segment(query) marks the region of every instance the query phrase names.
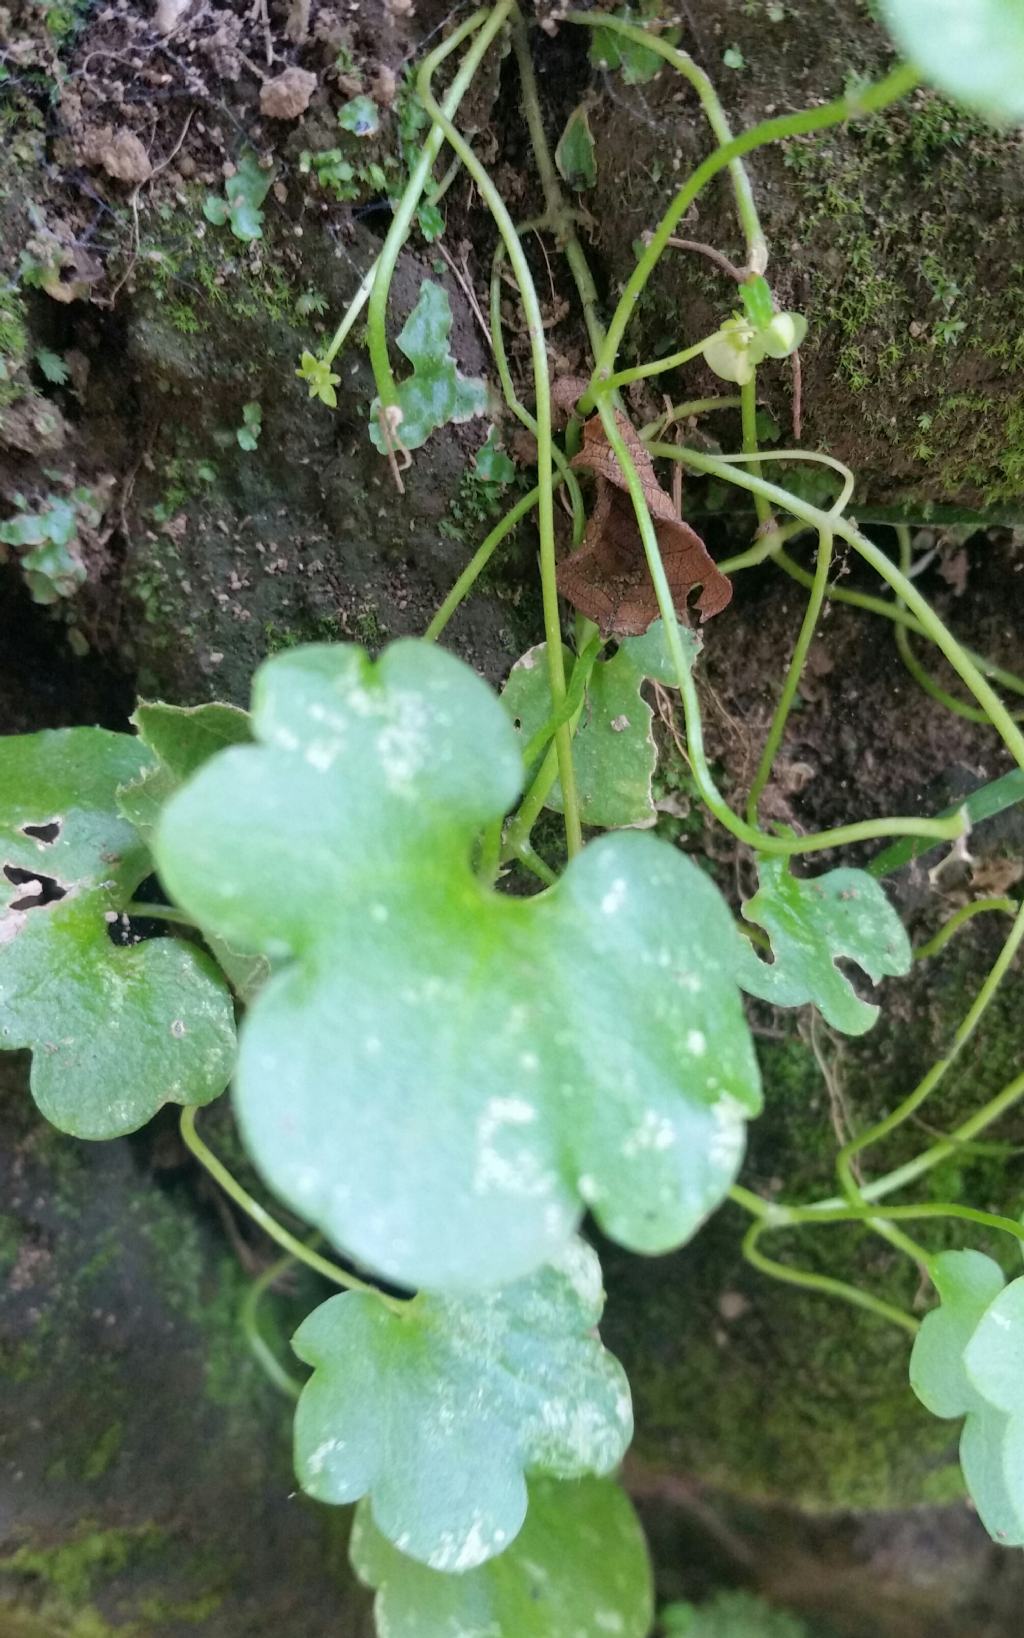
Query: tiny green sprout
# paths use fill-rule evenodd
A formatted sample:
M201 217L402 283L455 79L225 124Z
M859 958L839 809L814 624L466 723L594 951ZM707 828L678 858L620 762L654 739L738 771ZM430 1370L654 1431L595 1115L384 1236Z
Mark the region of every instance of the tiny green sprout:
M380 118L378 108L371 97L364 94L356 97L345 103L338 112L337 121L341 128L363 138L375 136L380 131Z
M261 238L264 213L260 208L271 186L274 173L261 168L255 154L248 152L242 158L234 174L225 181L225 199L213 194L208 195L203 207L203 213L207 221L218 227L228 222L235 237L245 242L251 242Z
M299 297L296 302L296 314L301 318L307 318L313 316L320 316L326 312L328 305L326 297L316 289L310 288Z
M555 163L560 175L573 189L578 191L594 186L597 180L597 171L594 140L590 127L587 104L582 102L570 115L564 130L555 150Z
M295 372L298 377L306 381L309 387L309 395L318 399L332 409L337 407L336 387L340 382L340 376L332 372L328 363L318 358L311 352L307 350L301 354L300 368Z
M257 447L262 429L262 409L259 402L253 401L243 405L243 424L236 431L236 440L242 451L253 452Z
M742 71L746 66L746 61L741 50L735 46L731 46L724 51L722 60L725 66L736 71Z
M477 453L474 463L475 474L485 483L502 487L515 479L516 471L514 463L499 446L497 428L492 426L488 434L487 440Z
M418 207L416 215L419 228L428 243L434 243L443 233L445 224L443 216L437 204L431 201L425 201Z
M70 373L67 365L60 355L46 348L39 348L35 354L35 360L42 373L48 381L55 385L64 385L69 378Z

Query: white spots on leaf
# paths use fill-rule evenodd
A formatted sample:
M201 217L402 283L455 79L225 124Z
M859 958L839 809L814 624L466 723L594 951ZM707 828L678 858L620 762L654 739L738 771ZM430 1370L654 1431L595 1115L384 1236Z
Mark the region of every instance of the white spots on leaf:
M573 1237L551 1261L551 1266L566 1278L583 1307L595 1315L595 1322L602 1308L604 1295L600 1263L592 1249L581 1239ZM582 1194L582 1178L579 1185Z
M524 1071L531 1072L536 1072L540 1067L540 1060L536 1053L531 1051L527 1051L520 1054L519 1059L519 1065Z
M443 1533L435 1550L430 1555L427 1562L431 1569L458 1574L474 1569L491 1557L497 1542L493 1528L485 1530L483 1517L477 1513L462 1536L449 1531Z
M625 1624L622 1616L614 1610L597 1610L594 1615L595 1623L602 1631L614 1634L621 1634L625 1629Z
M385 904L377 902L370 906L370 917L375 923L380 924L387 922L389 915L389 910Z
M603 1191L595 1178L589 1174L582 1174L577 1180L577 1188L580 1196L586 1204L592 1205L601 1199Z
M305 761L318 772L326 772L331 768L341 749L340 741L335 740L318 739L312 741L308 744L304 753Z
M626 901L628 894L628 885L624 878L615 878L601 900L601 912L606 915L614 915L622 908Z
M672 1122L656 1110L648 1109L637 1126L627 1136L622 1147L622 1155L631 1160L643 1151L666 1151L678 1142L678 1134Z
M369 1056L375 1056L381 1051L381 1042L379 1037L373 1035L369 1035L364 1038L363 1046L365 1053Z
M272 732L272 742L277 748L290 752L300 749L300 738L290 729L278 725Z
M702 1031L696 1029L692 1029L687 1032L686 1044L689 1051L693 1056L700 1057L705 1054L707 1045L706 1038Z
M309 1453L305 1464L308 1474L315 1478L321 1474L329 1459L334 1453L344 1450L345 1446L344 1442L336 1438L328 1438Z
M739 1102L730 1095L725 1095L716 1102L712 1108L713 1127L708 1148L708 1157L713 1167L724 1172L734 1172L742 1157L745 1135L745 1112Z

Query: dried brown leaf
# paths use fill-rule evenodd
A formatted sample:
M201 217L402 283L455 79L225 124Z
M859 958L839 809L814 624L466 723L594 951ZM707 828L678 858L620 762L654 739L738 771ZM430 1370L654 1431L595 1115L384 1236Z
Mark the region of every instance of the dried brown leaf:
M583 447L571 464L593 471L597 484L597 499L581 547L559 565L558 588L577 610L596 622L605 635L625 636L642 635L659 615L658 607L632 503L617 459L609 445L599 417L594 416L583 427ZM732 585L716 566L696 532L678 516L670 496L659 484L650 457L629 420L617 413L616 422L634 464L652 517L668 582L678 616L688 622L687 598L696 585L702 588L696 606L705 620L726 607L732 595Z

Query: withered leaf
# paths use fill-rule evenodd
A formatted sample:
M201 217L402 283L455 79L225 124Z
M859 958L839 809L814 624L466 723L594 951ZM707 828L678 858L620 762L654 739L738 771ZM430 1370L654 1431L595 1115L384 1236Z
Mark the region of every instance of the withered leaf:
M580 548L563 561L558 572L559 590L577 610L596 622L605 636L638 636L647 631L659 612L633 507L618 461L610 447L598 415L583 425L583 447L570 464L594 472L598 497ZM651 459L630 422L618 413L615 420L637 470L653 520L665 570L678 617L689 624L687 597L695 585L703 588L695 606L705 620L725 609L733 593L730 581L721 573L695 531L678 517L670 495L659 485Z

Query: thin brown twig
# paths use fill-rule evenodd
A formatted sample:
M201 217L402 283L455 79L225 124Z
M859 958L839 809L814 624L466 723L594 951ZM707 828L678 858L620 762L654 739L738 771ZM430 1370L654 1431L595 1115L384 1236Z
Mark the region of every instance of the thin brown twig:
M138 259L140 244L140 236L138 203L141 190L152 182L154 178L167 168L180 150L188 133L195 111L191 108L187 114L181 132L175 145L164 159L152 169L145 181L136 184L129 198L133 219L132 246L129 263L122 277L106 299L107 305L113 306L117 296L131 275Z
M491 331L465 268L465 263L460 267L442 241L438 240L435 246L448 266L461 289L474 315L487 342L489 350L493 353L493 341Z
M701 254L711 261L736 282L741 284L745 282L748 276L747 270L738 268L722 253L712 246L701 242L679 238L672 236L666 242L668 246Z

